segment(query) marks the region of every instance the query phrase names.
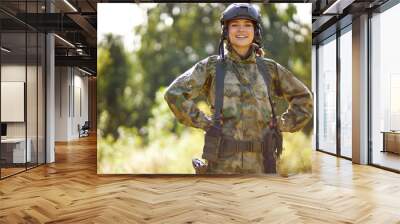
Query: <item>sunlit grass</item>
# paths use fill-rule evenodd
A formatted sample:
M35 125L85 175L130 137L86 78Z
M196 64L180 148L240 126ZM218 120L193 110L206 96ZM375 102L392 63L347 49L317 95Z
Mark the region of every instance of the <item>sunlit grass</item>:
M151 174L155 173L162 174L171 174L175 173L186 174L194 173L191 162L192 158L201 158L203 143L203 131L191 128L187 128L183 132L180 137L172 133L156 140L145 146L141 145L141 141L139 137L132 132L127 132L122 129L123 137L114 142L111 138L107 139L100 139L98 148L100 156L98 172L101 173L120 173ZM292 134L284 133L284 150L281 156L281 159L278 164L278 169L279 173L285 176L301 172L311 172L311 139L301 132Z
M114 142L110 139L100 139L98 147L100 156L98 172L101 173L119 173L152 174L156 173L161 174L171 174L176 173L187 174L194 173L191 162L192 158L201 158L203 142L203 132L192 128L185 129L180 137L172 133L169 135L155 140L144 146L140 146L135 136L127 136L125 133L125 138L121 138Z
M285 176L298 173L305 172L311 172L312 151L311 144L311 136L307 136L302 132L298 132L294 133L284 133L283 136L284 140L283 145L284 150L283 150L280 161L278 163L278 171L281 175Z

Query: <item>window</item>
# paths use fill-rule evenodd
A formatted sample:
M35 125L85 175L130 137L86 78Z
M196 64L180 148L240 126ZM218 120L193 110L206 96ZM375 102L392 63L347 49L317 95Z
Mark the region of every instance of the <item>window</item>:
M336 40L336 36L334 35L321 44L319 45L318 52L318 108L318 149L332 153L336 153Z
M400 34L395 28L400 20L400 5L397 5L379 14L374 14L371 20L371 70L371 97L370 102L371 106L370 117L371 115L372 164L379 165L393 169L400 170L400 105L399 101L400 91L400 70L398 56L398 52L400 52L400 43L399 45Z
M352 38L351 25L341 31L340 42L340 151L341 156L352 158Z
M37 166L45 162L45 67L44 69L46 55L45 50L45 35L38 30L19 21L7 14L0 12L0 17L2 21L0 24L0 42L1 52L0 63L1 99L0 110L2 115L1 122L4 129L0 146L0 179L9 176ZM18 8L14 8L18 14L41 12L44 1L35 1L33 2L18 2ZM13 2L1 2L0 6L5 6Z

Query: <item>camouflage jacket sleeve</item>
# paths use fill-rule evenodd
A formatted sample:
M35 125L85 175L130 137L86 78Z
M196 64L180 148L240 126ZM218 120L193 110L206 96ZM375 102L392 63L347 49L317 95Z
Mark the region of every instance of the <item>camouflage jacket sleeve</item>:
M305 126L312 116L313 108L313 102L312 95L308 88L299 80L288 70L281 65L275 62L275 76L273 76L274 87L276 95L286 98L284 99L289 103L287 111L282 114L278 120L278 124L281 131L288 132L294 132L299 130Z
M211 125L211 119L207 116L201 111L199 109L194 101L194 99L204 92L208 87L209 88L207 84L210 78L207 69L207 59L204 59L185 72L174 80L167 89L164 97L170 108L178 120L185 125L190 126L197 128L201 128L205 130Z

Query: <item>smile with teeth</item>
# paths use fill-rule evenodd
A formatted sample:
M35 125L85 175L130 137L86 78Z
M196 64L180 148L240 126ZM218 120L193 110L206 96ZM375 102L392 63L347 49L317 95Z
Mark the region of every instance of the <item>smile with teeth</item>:
M241 35L237 35L236 38L248 38L248 36Z

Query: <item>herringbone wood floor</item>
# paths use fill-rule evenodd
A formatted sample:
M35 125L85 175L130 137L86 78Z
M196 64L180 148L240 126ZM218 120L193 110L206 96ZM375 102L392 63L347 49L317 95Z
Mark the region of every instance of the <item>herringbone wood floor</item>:
M0 223L173 223L374 223L400 223L400 175L372 167L353 165L348 161L321 153L314 153L313 173L297 175L287 178L275 176L230 176L220 177L166 176L100 176L96 174L96 141L95 136L66 144L58 144L56 148L56 163L40 167L7 179L0 181Z

